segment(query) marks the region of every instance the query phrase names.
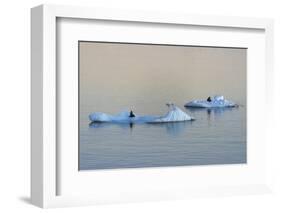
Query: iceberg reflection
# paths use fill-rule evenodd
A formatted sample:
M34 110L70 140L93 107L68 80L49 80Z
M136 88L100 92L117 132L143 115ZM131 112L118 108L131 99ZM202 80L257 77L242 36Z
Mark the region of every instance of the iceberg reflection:
M135 126L142 126L148 128L155 128L160 129L160 128L164 129L167 134L174 136L179 135L183 132L184 132L187 127L191 125L192 125L192 121L190 122L173 122L161 123L147 124L145 123L136 125L133 123L106 123L100 122L102 123L92 122L88 126L92 129L98 129L109 128L113 127L113 126L122 128L123 129L130 129L132 133L133 131L133 129L137 127Z

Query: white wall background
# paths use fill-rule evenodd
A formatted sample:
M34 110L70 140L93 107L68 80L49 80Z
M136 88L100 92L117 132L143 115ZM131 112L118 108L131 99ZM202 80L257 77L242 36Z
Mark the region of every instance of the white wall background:
M155 0L85 0L76 1L72 0L41 1L37 0L12 0L6 1L2 0L0 10L0 23L1 28L0 35L0 65L0 91L1 95L0 114L0 163L1 167L0 180L0 212L37 212L41 210L29 204L30 150L30 72L30 8L43 3L68 4L74 5L106 7L129 9L181 12L195 14L207 14L260 17L269 17L275 19L275 94L276 98L274 120L275 126L273 138L274 142L271 146L271 161L274 172L274 193L269 195L194 199L179 201L159 202L153 203L123 204L103 206L85 207L66 209L55 209L46 211L59 212L63 211L74 212L80 211L87 212L120 212L124 213L139 212L229 212L256 212L281 212L281 169L280 162L281 142L278 130L281 130L279 122L281 115L280 111L281 67L280 59L281 55L281 3L277 0L196 0L192 1L186 0L175 0L171 1Z

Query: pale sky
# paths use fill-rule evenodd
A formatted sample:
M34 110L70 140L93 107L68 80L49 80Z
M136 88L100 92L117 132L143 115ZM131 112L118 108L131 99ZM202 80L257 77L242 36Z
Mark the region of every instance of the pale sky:
M79 69L80 75L80 107L91 108L91 111L102 111L114 113L120 111L120 109L129 108L147 113L155 113L159 107L163 110L163 106L166 102L171 101L182 107L184 103L193 99L204 99L211 95L221 94L227 98L242 104L246 104L246 89L247 49L222 48L179 46L151 45L125 44L111 43L80 42L80 65Z

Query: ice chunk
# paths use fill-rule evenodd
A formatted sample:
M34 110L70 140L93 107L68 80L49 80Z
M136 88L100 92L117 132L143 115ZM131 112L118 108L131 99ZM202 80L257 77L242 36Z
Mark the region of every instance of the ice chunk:
M149 115L145 116L141 116L137 115L134 117L129 117L130 112L122 112L116 115L111 115L106 113L98 112L93 113L89 115L89 117L90 121L95 122L101 122L122 123L161 123L174 122L187 121L194 120L194 118L193 118L179 108L173 105L169 106L169 110L167 114L163 116L151 116Z
M159 117L149 122L150 123L157 123L174 122L185 121L194 120L194 118L193 118L186 113L184 112L179 108L175 106L172 106L166 115Z
M235 103L231 101L225 99L224 96L221 95L217 96L219 95L212 97L210 102L206 100L194 100L185 104L184 106L186 107L203 108L208 108L225 107L235 107L239 106Z
M219 101L223 101L224 100L224 96L220 95L216 95L215 97L214 95L214 100Z

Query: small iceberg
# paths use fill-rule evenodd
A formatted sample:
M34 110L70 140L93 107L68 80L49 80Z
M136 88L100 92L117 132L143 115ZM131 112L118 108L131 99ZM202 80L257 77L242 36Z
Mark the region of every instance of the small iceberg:
M222 97L221 95L219 96L210 97L206 100L196 100L189 102L184 105L185 107L202 108L215 108L232 107L237 107L239 106L235 103L231 101L225 99L223 95Z
M149 123L162 123L175 122L188 121L195 120L194 118L190 116L186 113L183 111L178 107L173 104L167 104L167 105L169 108L169 110L166 115L154 118L153 120L148 122Z
M177 122L190 121L195 119L184 112L178 107L173 104L168 104L166 105L170 108L166 115L162 116L149 116L151 115L143 116L135 115L135 117L130 117L130 112L122 112L116 115L111 115L106 113L98 112L93 113L89 115L90 122L105 123L103 122L112 123L160 123Z

